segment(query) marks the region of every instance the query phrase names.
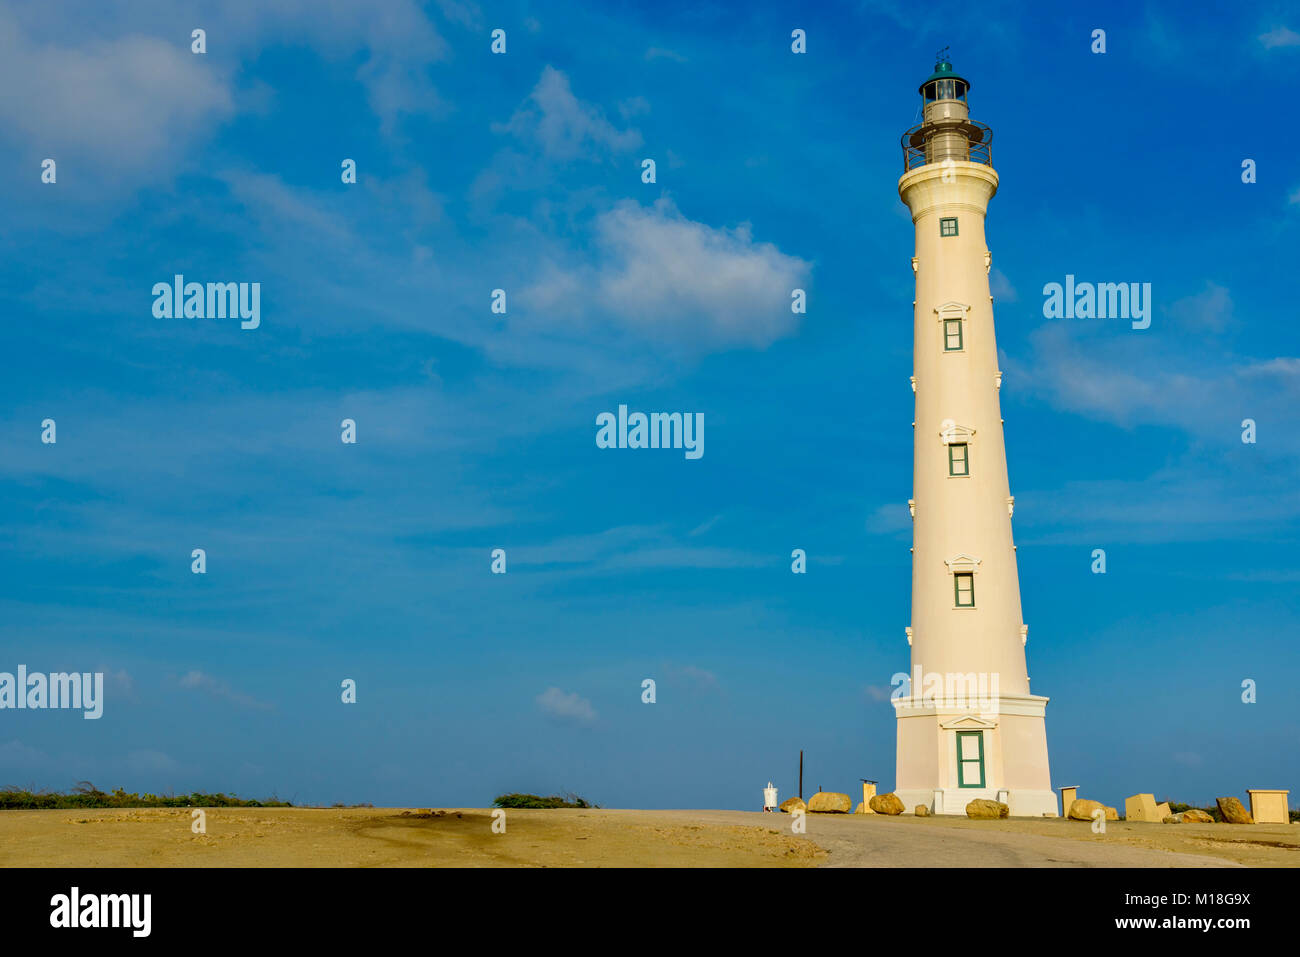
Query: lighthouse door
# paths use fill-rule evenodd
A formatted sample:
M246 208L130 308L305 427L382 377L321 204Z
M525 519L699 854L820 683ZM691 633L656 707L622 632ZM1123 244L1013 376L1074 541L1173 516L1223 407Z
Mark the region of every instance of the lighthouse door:
M958 782L960 788L981 788L985 786L983 734L978 731L956 731L957 742Z

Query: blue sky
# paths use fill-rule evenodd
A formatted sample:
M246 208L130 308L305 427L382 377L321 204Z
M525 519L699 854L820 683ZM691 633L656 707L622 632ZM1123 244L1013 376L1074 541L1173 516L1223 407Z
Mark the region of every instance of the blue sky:
M0 712L0 783L64 789L80 779L136 790L216 790L326 804L483 805L505 790L574 791L608 806L755 808L769 778L791 795L803 747L807 789L853 790L861 777L892 787L895 737L889 678L909 665L912 229L896 191L902 131L917 121L917 87L943 45L971 84L972 115L991 126L1001 185L987 222L1032 689L1047 696L1052 779L1114 804L1138 790L1195 802L1256 787L1297 787L1297 615L1300 610L1300 351L1291 310L1300 214L1296 134L1283 116L1300 69L1300 15L1285 5L1248 5L1211 15L1169 5L1105 4L1083 15L1018 4L864 4L830 9L659 3L594 14L586 4L302 3L43 4L0 8L0 143L5 348L0 360L0 669L105 671L104 718L68 712ZM597 449L594 417L618 407L704 413L706 454ZM178 272L192 280L261 282L263 323L153 318L151 287ZM1043 319L1041 288L1065 278L1153 284L1153 323ZM808 574L790 574L791 549L807 550ZM207 575L190 574L191 549L207 550ZM491 549L506 548L508 573L490 574ZM807 315L789 311L794 287L808 289ZM193 28L207 30L207 54L189 52ZM792 29L807 30L808 53L790 53ZM489 53L492 29L506 30L507 54ZM341 419L357 421L358 443L340 442ZM39 441L45 417L57 420L57 445ZM357 704L340 702L342 679L357 680ZM1107 574L1091 574L1093 548L1107 550ZM45 157L57 159L57 183L39 182ZM339 181L344 158L357 161L358 183ZM507 314L490 312L494 288L507 290ZM640 701L645 677L658 681L657 703ZM1242 419L1257 421L1258 442L1241 442ZM1245 678L1258 682L1258 703L1240 701ZM1090 53L1092 30L1106 30L1106 53Z

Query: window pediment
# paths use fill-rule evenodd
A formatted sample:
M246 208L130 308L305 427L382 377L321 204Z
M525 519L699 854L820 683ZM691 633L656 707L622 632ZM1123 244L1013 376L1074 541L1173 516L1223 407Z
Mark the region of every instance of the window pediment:
M940 727L945 730L978 730L993 729L997 727L998 722L982 719L973 714L968 714L942 723Z
M935 313L939 319L964 319L971 306L955 301L948 301L935 308Z
M944 419L941 423L941 429L940 436L943 444L947 445L955 443L969 443L975 434L975 429L956 424L953 419Z
M975 573L981 560L964 553L959 554L944 561L950 573Z

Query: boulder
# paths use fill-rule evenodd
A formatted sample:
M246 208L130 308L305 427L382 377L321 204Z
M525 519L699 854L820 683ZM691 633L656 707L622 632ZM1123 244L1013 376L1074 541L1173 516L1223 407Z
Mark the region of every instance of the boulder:
M876 813L864 802L859 802L855 808L854 813L857 814L866 814L868 815Z
M1168 824L1180 824L1184 822L1181 814L1166 815L1162 820L1163 823Z
M1254 820L1250 813L1246 810L1238 798L1234 797L1218 797L1215 802L1226 823L1237 824L1253 824Z
M916 817L926 817L931 815L931 812L928 806L924 805L917 805L914 812Z
M877 813L889 815L901 815L905 809L903 802L893 792L872 796L868 806Z
M1000 802L984 799L974 799L966 805L966 813L969 818L976 819L997 819L1009 817L1009 805Z
M1111 821L1116 821L1120 819L1116 808L1109 806L1104 806L1105 814L1105 819Z
M1209 813L1197 808L1191 808L1177 815L1183 823L1214 823L1214 819Z
M849 795L837 792L818 792L811 796L807 806L808 812L819 813L849 813L853 806Z
M1105 806L1096 801L1080 798L1073 801L1067 814L1068 819L1072 820L1092 822L1093 818L1093 812L1097 810L1106 810Z
M808 805L800 798L798 796L789 798L780 804L779 811L788 813L794 810L806 810Z

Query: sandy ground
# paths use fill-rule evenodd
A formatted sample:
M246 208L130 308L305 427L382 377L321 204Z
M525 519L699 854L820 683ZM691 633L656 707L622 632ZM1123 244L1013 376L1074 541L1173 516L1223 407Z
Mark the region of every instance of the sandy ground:
M157 809L0 812L0 866L324 867L509 867L513 866L668 867L944 866L1150 867L1300 866L1300 825L1172 825L1108 822L1106 834L1092 834L1089 824L1052 819L973 821L964 818L861 815L808 815L806 835L791 834L789 816L736 811L509 810L504 834L493 833L490 809L454 809L436 817L395 809L291 809L207 809L205 834L192 834L190 809Z

